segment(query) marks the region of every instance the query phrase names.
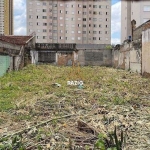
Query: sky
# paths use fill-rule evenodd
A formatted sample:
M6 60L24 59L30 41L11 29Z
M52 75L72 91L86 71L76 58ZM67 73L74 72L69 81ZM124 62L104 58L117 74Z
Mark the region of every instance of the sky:
M26 35L26 0L14 0L14 34L17 35ZM111 43L114 44L120 44L120 38L121 22L121 4L120 0L112 0L112 6L111 11L112 13L111 20L112 18L111 23Z

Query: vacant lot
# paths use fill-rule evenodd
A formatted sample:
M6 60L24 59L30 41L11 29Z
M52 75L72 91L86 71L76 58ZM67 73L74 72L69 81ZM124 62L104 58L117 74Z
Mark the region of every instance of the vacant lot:
M133 73L115 69L102 67L58 67L47 65L43 65L35 66L31 65L18 72L12 72L0 78L0 148L9 147L21 147L25 149L75 149L93 149L96 142L102 143L98 137L98 134L102 134L103 138L113 131L116 125L118 138L120 138L120 132L123 131L126 141L123 146L128 150L133 150L138 149L147 150L150 146L150 79L143 78L139 75ZM71 85L67 85L67 81L83 81L84 85L83 86ZM105 144L105 149L112 146Z

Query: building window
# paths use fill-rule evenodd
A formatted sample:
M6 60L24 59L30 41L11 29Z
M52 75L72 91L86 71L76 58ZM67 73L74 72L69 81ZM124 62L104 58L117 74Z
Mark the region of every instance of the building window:
M46 36L43 36L43 39L46 39Z
M108 18L106 18L106 21L108 21Z
M86 18L83 18L83 21L86 21Z
M106 25L106 28L108 28L108 25Z
M68 37L64 38L67 40L68 40Z
M37 35L37 39L40 39L39 35L38 37Z
M63 24L60 24L60 26L63 26Z
M99 25L100 29L102 26L100 23Z
M69 4L66 4L66 7L69 7Z
M47 32L47 30L45 29L43 29L43 32Z
M107 4L106 6L107 10L109 7Z
M93 40L96 40L96 37L93 37Z
M81 40L81 37L78 37L78 40Z
M57 33L57 30L53 30L53 33Z
M100 38L99 36L99 40L102 40Z
M102 8L102 5L99 5L99 8Z
M93 31L93 34L96 34L97 32L98 31Z
M105 31L105 34L108 34L108 31Z
M144 7L144 11L150 11L150 5L145 5Z
M64 38L60 36L60 39L62 39Z
M53 10L53 13L56 14L57 14L57 10Z
M91 7L91 5L88 6Z
M63 30L60 30L60 33L63 33Z
M86 40L86 37L83 37L83 40Z
M83 12L83 15L86 15L86 12Z
M97 21L97 18L93 18L93 21Z
M108 12L106 12L106 15L108 15Z
M102 12L99 12L99 15L102 15Z
M53 36L53 40L57 40L57 37L55 36Z
M72 14L74 14L74 11L72 11Z
M29 9L30 13L32 10L33 9Z
M46 19L47 19L47 16L44 16L41 18Z
M29 19L33 18L33 16L31 15L29 15Z
M96 27L96 24L94 24L93 27Z
M29 28L29 32L32 32L34 30L30 29Z
M37 5L40 5L40 3L37 3Z
M99 31L99 34L102 34L102 31Z
M69 18L65 18L65 20L69 20Z
M61 6L63 6L62 2L60 5Z
M81 20L81 18L78 18L78 20Z
M95 11L92 13L95 15L98 13Z
M57 4L53 4L53 7L57 7Z
M78 33L81 33L81 31L78 31Z
M39 28L37 31L38 32L40 32Z
M43 23L43 26L47 26L47 23Z
M63 13L62 9L61 11L60 9L60 13Z
M76 38L73 37L70 39L74 40Z
M72 5L72 8L74 8L74 5Z
M78 27L81 27L81 24L78 24Z
M83 31L83 34L86 34L86 31Z
M46 2L43 2L43 5L46 6Z
M86 5L83 5L83 8L86 8Z
M66 11L66 14L68 14L68 11Z
M85 23L84 25L83 23L83 27L86 27Z
M43 12L46 12L46 9L43 9Z
M97 5L93 5L93 8L97 8Z
M74 23L73 25L72 23L72 27L75 27Z
M71 31L71 33L74 33L74 31Z
M60 17L60 20L62 20L63 19L63 17ZM58 20L56 19L56 20ZM56 17L57 18L57 17Z
M37 26L41 25L39 24L41 23L37 22Z
M54 23L53 26L56 27L57 27L57 23Z

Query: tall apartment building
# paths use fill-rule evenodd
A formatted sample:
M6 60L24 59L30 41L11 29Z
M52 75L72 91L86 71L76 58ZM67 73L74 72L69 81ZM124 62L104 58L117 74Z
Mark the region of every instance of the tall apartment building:
M111 0L65 0L27 0L27 33L28 35L34 32L36 33L36 43L67 43L90 44L111 44Z
M1 34L8 35L12 35L13 33L13 0L0 0L0 36Z
M142 24L150 19L150 1L142 1L144 0L138 1L132 1L122 0L121 3L121 44L124 40L128 39L129 36L131 36L131 21L134 19L136 22L136 27L140 26Z

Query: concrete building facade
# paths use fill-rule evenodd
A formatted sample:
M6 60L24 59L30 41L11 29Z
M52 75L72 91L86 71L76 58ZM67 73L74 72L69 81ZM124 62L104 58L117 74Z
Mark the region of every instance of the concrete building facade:
M110 44L111 42L111 0L88 0L90 1L84 0L72 0L68 1L58 0L27 0L27 33L28 35L34 32L36 33L36 43L66 43L89 44Z
M136 21L136 27L140 26L142 24L150 19L150 1L142 1L144 0L138 1L132 1L122 0L121 3L121 43L123 43L123 41L127 39L132 35L131 30L131 21L134 20Z
M0 0L0 35L12 35L13 33L13 0Z

